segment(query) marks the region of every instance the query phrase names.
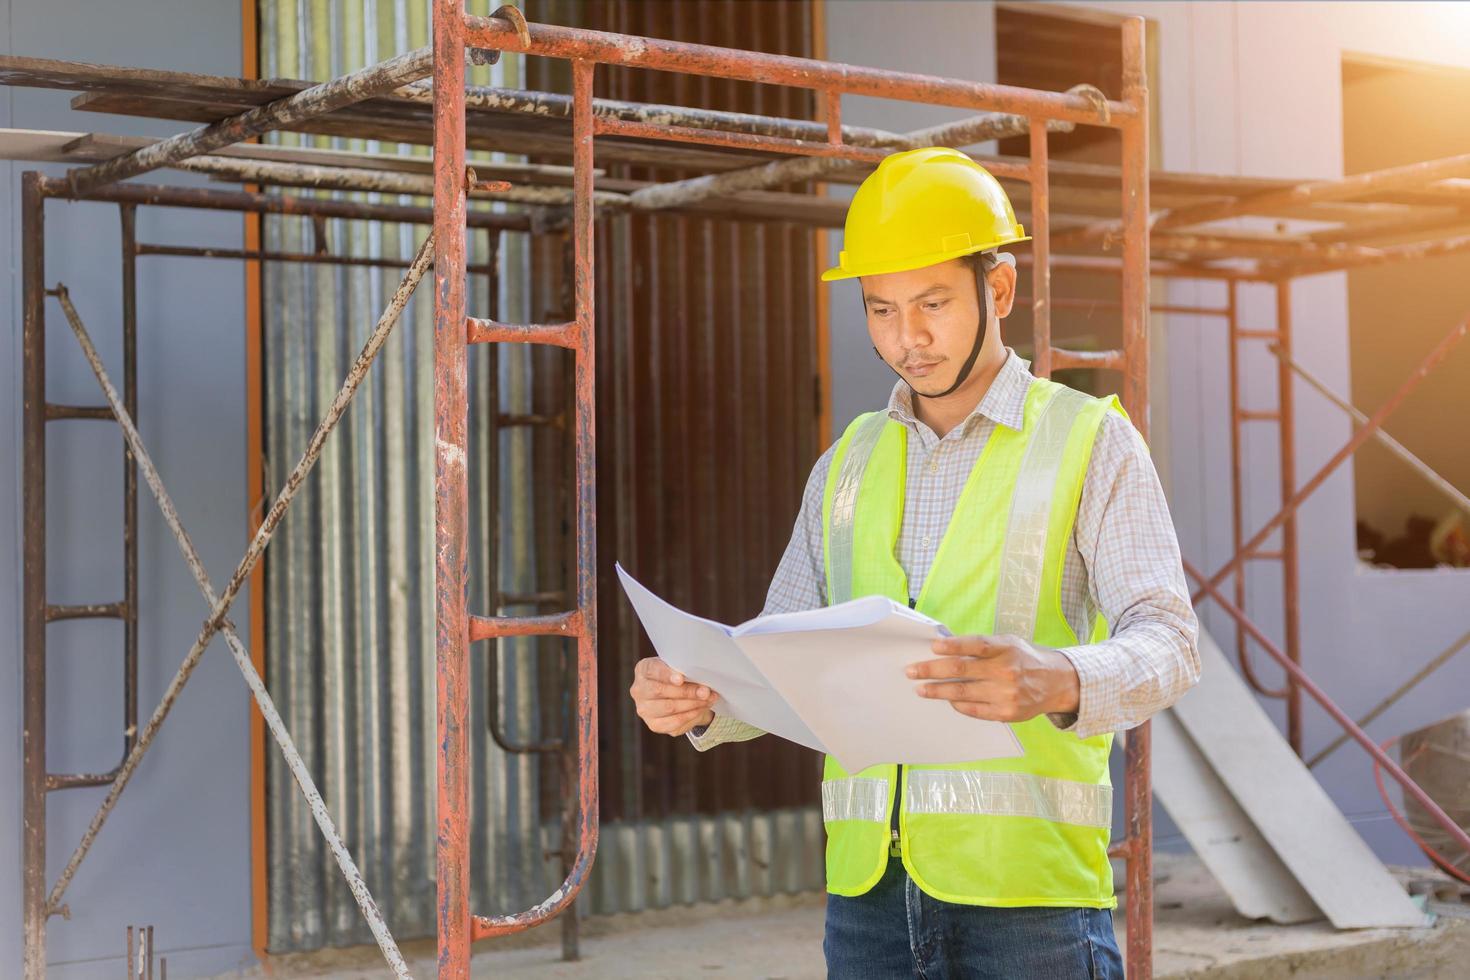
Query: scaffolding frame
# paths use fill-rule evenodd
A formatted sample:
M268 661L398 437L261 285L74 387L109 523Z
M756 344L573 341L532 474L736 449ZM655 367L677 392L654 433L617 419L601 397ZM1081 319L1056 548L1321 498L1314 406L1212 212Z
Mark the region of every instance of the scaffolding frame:
M1322 471L1298 488L1295 483L1289 283L1296 276L1470 250L1470 220L1446 180L1470 172L1470 155L1331 181L1296 182L1149 174L1143 19L1122 22L1123 93L1116 101L1089 87L1056 93L528 22L511 6L486 17L466 16L462 0L435 0L432 45L329 82L281 93L282 82L256 86L256 106L158 143L89 137L68 142L60 159L92 163L56 180L31 172L23 177L25 518L25 935L27 980L45 974L45 924L111 805L106 803L56 889L45 893L46 794L80 785L111 785L113 802L149 743L136 733L136 465L156 477L131 419L136 410L136 258L148 254L362 264L350 256L139 246L133 232L136 207L160 206L430 223L434 266L437 610L439 976L467 978L471 941L532 927L568 908L586 879L597 843L593 279L594 211L674 209L830 227L841 222L834 207L764 189L806 180L854 181L892 149L1028 134L1030 159L983 161L1002 180L1018 181L1031 206L1035 373L1082 367L1121 371L1123 403L1147 437L1149 277L1226 281L1225 308L1158 304L1153 311L1224 317L1231 342L1232 444L1245 421L1281 424L1282 511L1245 542L1240 509L1240 457L1233 449L1235 556L1210 576L1185 568L1242 628L1237 656L1256 690L1288 699L1288 735L1300 752L1300 695L1304 689L1463 845L1470 840L1299 668L1295 511L1335 468L1377 431L1386 417L1467 331L1461 323ZM467 457L466 350L483 342L552 344L575 353L576 604L561 613L528 617L480 616L466 609ZM576 739L563 753L577 775L577 800L563 826L578 844L563 886L531 909L510 916L475 916L469 908L467 682L471 643L524 634L575 637L577 644ZM44 284L44 202L51 198L114 202L120 207L124 239L124 385L119 396L94 356L89 356L109 403L106 407L53 405L45 400L44 297L56 295L85 351L91 343L63 288ZM45 593L45 424L64 419L115 419L125 431L125 599L81 607L47 605ZM47 774L45 759L45 625L81 615L124 619L124 709L130 725L121 765L105 774ZM465 292L467 226L526 231L566 226L568 204L574 264L575 317L567 323L515 325L469 314ZM827 113L822 122L592 99L597 65L636 67L814 89ZM1150 976L1152 916L1149 729L1144 723L1126 738L1125 834L1111 852L1126 861L1127 960L1130 976ZM1057 349L1051 339L1051 272L1059 268L1121 277L1122 347L1104 352ZM571 120L570 147L543 131L505 136L553 153L569 148L573 167L501 167L518 185L484 180L466 165L467 109ZM432 169L385 157L240 145L240 141L278 129L331 132L371 130L373 110L384 104L433 112L393 124L433 138ZM297 196L118 183L163 167L205 172L230 181L431 196L432 208ZM572 95L466 88L465 62L497 57L501 51L568 60L572 69ZM595 190L594 146L596 136L611 136L609 159L636 159L652 142L711 148L684 151L686 166L713 172L663 184ZM842 125L843 93L978 110L974 118L906 135ZM1287 636L1282 650L1244 611L1243 565L1268 558L1284 562ZM1246 340L1270 340L1279 359L1278 410L1267 414L1238 405L1237 345ZM1048 161L1047 132L1079 124L1117 129L1123 142L1120 169ZM0 58L0 82L108 91L63 62ZM1054 220L1051 198L1064 182L1070 190L1120 186L1119 218ZM1211 229L1211 223L1242 216L1303 217L1340 222L1340 227L1299 236ZM1275 331L1245 330L1238 323L1237 288L1240 283L1275 284L1278 322ZM1287 672L1283 688L1262 685L1247 659L1246 633ZM197 649L217 630L231 636L227 605L243 580L239 568L221 599L214 598ZM495 214L467 209L470 197L516 201L531 213ZM373 357L365 350L332 410L339 417ZM310 449L272 512L283 512L312 462ZM270 533L264 521L240 568L257 561ZM119 68L112 79L134 96L148 87ZM374 926L387 960L403 974L391 937ZM1189 198L1151 215L1150 194ZM1279 555L1260 548L1277 527L1284 533ZM267 715L269 698L256 675L251 692ZM317 433L324 440L336 423L331 412ZM499 137L477 121L480 144ZM1233 574L1236 602L1219 589ZM1084 192L1080 215L1098 205ZM371 924L371 898L358 896ZM161 482L152 488L169 512Z

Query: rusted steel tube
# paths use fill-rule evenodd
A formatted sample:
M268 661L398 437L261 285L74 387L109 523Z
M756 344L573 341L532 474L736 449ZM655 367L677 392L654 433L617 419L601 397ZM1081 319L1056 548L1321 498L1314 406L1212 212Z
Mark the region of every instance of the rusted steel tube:
M49 403L44 407L44 416L46 421L60 420L86 420L113 421L114 417L110 409L103 406L85 406L54 404Z
M1238 552L1244 542L1244 500L1240 392L1239 343L1241 336L1239 325L1239 288L1237 282L1227 284L1227 349L1230 433L1231 491L1231 527L1233 548ZM1251 660L1247 635L1242 631L1236 631L1236 656L1242 674L1253 689L1265 696L1284 699L1289 693L1289 687L1270 688L1260 679ZM1236 604L1244 610L1246 601L1245 568L1232 579Z
M1285 651L1294 663L1301 664L1298 546L1295 512L1291 512L1282 524L1283 607ZM1277 368L1279 435L1278 443L1280 493L1284 502L1295 493L1295 421L1293 383L1290 370L1284 362L1278 361ZM1288 741L1299 757L1303 750L1303 728L1301 692L1294 679L1288 676L1286 705ZM1281 335L1280 346L1289 353L1291 349L1292 325L1289 280L1275 286L1277 329Z
M632 207L638 210L658 210L688 205L713 197L862 170L870 165L842 159L804 157L659 184L637 190L629 196ZM943 145L961 146L1029 132L1030 121L1027 117L997 113L985 113L977 116L908 133L896 149ZM1029 180L1029 167L994 161L988 168L995 176ZM1050 120L1048 128L1071 128Z
M45 405L44 200L39 172L29 171L22 174L21 223L23 333L22 345L23 455L23 682L23 969L26 980L44 980L46 969L46 927L48 912L45 887L46 865L46 610Z
M815 141L720 131L678 126L659 125L611 119L601 119L595 125L596 132L601 135L664 140L714 146L726 146L743 149L872 163L878 163L889 151L884 149L841 145Z
M578 767L575 816L569 815L579 846L562 886L534 908L508 916L475 916L473 938L478 939L522 930L548 920L569 907L586 881L598 844L598 784L596 650L595 354L593 268L593 119L591 111L593 64L579 61L573 63L574 113L574 155L576 199L573 221L575 313L582 337L575 351L576 438L575 451L577 606L584 627L577 637L576 742Z
M76 199L155 206L341 218L353 220L372 220L416 224L432 224L431 208L343 200L330 198L256 193L218 189L137 184L117 184L76 195ZM530 231L530 216L477 210L468 213L466 220L469 226L517 231ZM39 177L40 186L45 197L71 198L65 180Z
M435 235L438 241L434 273L434 332L433 355L435 457L435 644L437 695L437 762L436 857L438 977L442 980L468 980L471 936L469 824L469 713L470 691L467 551L465 543L468 534L466 277L465 100L465 25L463 0L434 0L432 9L434 142L433 203Z
M1153 248L1161 252L1184 252L1197 257L1226 258L1255 258L1289 262L1298 261L1333 263L1341 262L1354 264L1375 262L1383 257L1383 250L1368 246L1287 238L1280 240L1212 235L1154 231L1151 235ZM1069 231L1066 245L1071 248L1077 244Z
M1192 226L1255 213L1267 213L1280 208L1347 200L1390 191L1420 186L1445 178L1470 174L1470 154L1466 154L1334 179L1307 182L1290 188L1165 211L1155 218L1152 227L1157 231ZM1121 221L1111 220L1099 222L1068 232L1067 245L1108 239L1121 232Z
M575 321L556 324L507 324L487 319L468 317L466 323L466 343L479 343L512 342L543 344L571 349L576 348L581 341L581 325Z
M411 265L411 260L395 258L345 255L321 253L177 246L140 243L137 247L137 255L173 257L188 257L266 261L405 269ZM496 271L494 267L487 265L469 265L467 272L492 276ZM112 419L110 410L103 409L106 418Z
M1122 159L1121 164L1123 241L1121 294L1124 361L1122 402L1145 441L1149 434L1149 346L1148 323L1150 248L1148 228L1149 208L1149 95L1146 75L1144 18L1132 17L1121 24L1121 45L1123 57L1122 92L1132 114L1122 124ZM1152 971L1153 896L1152 851L1151 726L1146 721L1129 732L1125 746L1125 772L1124 819L1131 848L1126 868L1128 898L1126 913L1127 973L1135 980L1150 980Z
M61 605L46 605L45 616L47 622L89 618L123 618L127 613L127 604L124 600L112 603Z
M245 183L261 183L319 189L360 191L422 196L433 196L433 179L429 175L356 167L344 167L243 159L233 157L205 155L176 162L170 165L174 169L211 174ZM509 191L512 185L507 180L477 181L472 189L475 193Z
M530 45L523 44L512 22L496 17L466 16L466 38L469 46L592 62L734 79L965 108L984 109L1117 128L1136 113L1136 107L1117 101L1098 102L1087 97L822 61L813 59L535 23L529 23Z
M220 631L290 769L386 960L398 978L409 978L407 967L378 907L345 845L336 831L332 818L246 649L230 623L220 620L230 601L217 596L193 544L127 410L107 374L77 311L63 287L58 296L79 344L122 428L124 436L207 603L216 612L210 623ZM137 744L119 769L116 781L53 891L51 903L54 910L64 890L167 713L170 702L167 694ZM168 691L175 697L198 660L191 651L192 663L188 658ZM418 272L420 276L429 264L421 251Z
M1034 373L1041 378L1050 378L1052 370L1051 325L1051 291L1048 134L1043 121L1034 119L1030 122L1030 165L1032 258L1032 298Z
M1209 578L1208 586L1216 586L1231 573L1279 526L1354 452L1378 429L1403 401L1450 352L1470 328L1470 321L1461 321L1426 356L1400 387L1379 409L1317 473L1298 489L1276 514L1224 565ZM1192 596L1192 601L1198 603L1207 591L1202 589Z
M103 185L113 183L276 130L388 92L427 75L431 69L431 54L428 48L421 48L304 90L293 95L189 132L180 134L95 165L70 171L66 179L74 197Z
M1372 436L1444 494L1446 498L1470 517L1470 499L1400 442L1380 428L1375 430ZM1338 395L1319 378L1275 344L1268 344L1268 350L1329 401L1350 416L1360 425L1368 423L1368 416L1349 402Z
M1470 249L1470 235L1425 242L1416 242L1378 248L1371 250L1374 254L1343 257L1333 261L1321 262L1286 263L1275 274L1274 278L1292 278L1348 269L1388 264L1396 262L1432 258L1446 255L1462 253Z
M831 124L746 113L653 103L643 103L597 97L594 101L594 115L597 120L616 119L656 126L677 126L800 140L830 140ZM549 118L571 119L573 99L565 94L492 87L466 86L466 108L534 115ZM902 142L902 135L870 127L841 126L841 142L854 146L891 146ZM432 103L432 85L421 81L394 91L395 96L423 103Z
M1128 357L1123 350L1093 351L1082 351L1063 348L1051 348L1050 366L1052 371L1076 368L1091 368L1123 371Z
M488 617L471 615L469 623L469 641L476 642L503 637L540 635L547 636L580 636L583 631L582 613L578 610L568 612L535 616L507 617Z
M1291 677L1310 696L1381 766L1400 784L1404 791L1423 807L1427 812L1461 848L1470 851L1470 835L1442 810L1438 804L1390 758L1388 754L1349 717L1310 677L1305 671L1280 649L1237 607L1232 603L1189 561L1183 560L1183 567L1188 574L1201 583L1202 590L1217 602L1226 613L1236 620Z
M124 740L119 766L131 752L137 738L138 714L139 604L140 596L139 574L137 469L130 445L124 439L123 456L123 521L124 600L125 605L123 674L124 688ZM137 348L137 264L136 206L122 203L119 207L121 247L121 300L123 355L123 407L130 418L138 418Z

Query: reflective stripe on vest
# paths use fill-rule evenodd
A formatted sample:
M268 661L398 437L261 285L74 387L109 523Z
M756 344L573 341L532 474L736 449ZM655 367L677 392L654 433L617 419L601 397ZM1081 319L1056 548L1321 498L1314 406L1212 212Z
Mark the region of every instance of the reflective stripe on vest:
M887 412L876 412L868 416L851 439L838 474L832 497L828 552L830 564L827 574L834 590L828 599L830 605L850 600L853 575L853 533L858 493L868 462L889 420Z
M1033 817L1061 823L1109 829L1112 817L1112 790L1111 786L1082 783L1018 772L910 769L906 782L905 809L908 814L929 813ZM882 779L852 777L822 782L823 821L828 822L840 820L864 820L881 824L887 824L888 781Z
M1085 395L1068 388L1059 388L1043 410L1035 433L1027 447L1013 494L1011 510L1003 546L997 596L994 633L1031 638L1035 629L1053 491L1066 443L1073 424L1091 399Z
M824 822L843 820L863 820L883 823L887 822L889 784L885 779L862 777L852 777L844 779L823 781L822 786L822 806Z

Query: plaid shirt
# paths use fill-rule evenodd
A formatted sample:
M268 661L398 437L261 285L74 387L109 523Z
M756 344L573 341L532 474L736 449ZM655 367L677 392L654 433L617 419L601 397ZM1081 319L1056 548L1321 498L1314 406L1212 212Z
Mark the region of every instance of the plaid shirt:
M1198 626L1183 573L1176 536L1163 491L1142 437L1128 421L1110 411L1098 431L1064 562L1061 594L1063 615L1079 638L1090 635L1095 613L1102 612L1112 631L1106 641L1061 649L1081 679L1079 709L1075 714L1048 716L1057 727L1083 738L1133 727L1174 702L1199 679ZM897 382L887 405L888 415L908 427L905 505L896 551L914 594L921 590L943 535L971 471L996 425L1021 430L1027 391L1033 379L1027 362L1009 349L1006 361L974 411L942 438L914 417L909 386ZM793 533L773 579L762 616L826 606L822 521L823 492L835 444L817 461L807 483ZM701 752L723 742L747 740L764 733L734 718L717 714L710 726L690 739Z

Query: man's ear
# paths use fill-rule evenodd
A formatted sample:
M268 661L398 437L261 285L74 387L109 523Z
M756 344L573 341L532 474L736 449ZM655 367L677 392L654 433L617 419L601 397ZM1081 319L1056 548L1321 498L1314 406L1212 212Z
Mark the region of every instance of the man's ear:
M1001 262L986 277L992 293L997 318L1005 318L1011 311L1015 300L1016 275L1015 268L1007 262Z

